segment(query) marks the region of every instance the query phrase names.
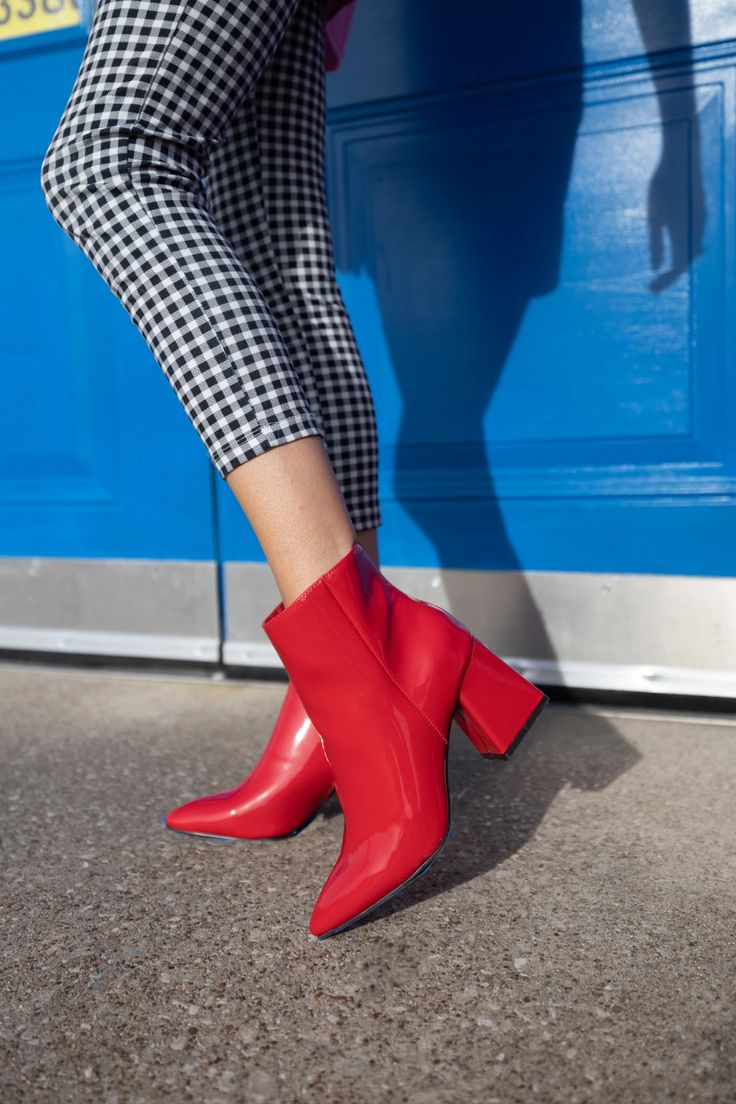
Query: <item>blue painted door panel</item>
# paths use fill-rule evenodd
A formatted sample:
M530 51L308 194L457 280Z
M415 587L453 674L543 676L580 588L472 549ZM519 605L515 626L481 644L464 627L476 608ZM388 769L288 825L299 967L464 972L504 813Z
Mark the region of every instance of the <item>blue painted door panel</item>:
M0 409L0 552L4 555L213 559L212 468L174 393L128 315L85 256L52 219L40 190L40 163L71 91L86 39L82 29L68 29L0 43L0 102L4 103L0 182L0 228L4 262L0 269L0 357L2 365L2 401Z
M330 192L338 243L339 275L378 402L385 529L380 545L385 562L463 567L733 575L736 565L736 374L734 370L734 148L736 15L718 4L637 2L629 8L603 0L580 4L464 5L461 11L436 2L418 6L375 0L358 12L343 66L330 86Z
M679 0L497 5L475 0L455 8L439 1L366 0L359 4L342 68L328 77L328 185L340 280L377 401L384 514L381 549L384 562L487 568L733 574L736 539L733 224L736 13L714 0L686 5ZM37 186L40 160L63 108L81 57L85 33L79 28L0 44L0 95L13 106L4 129L0 177L3 235L13 262L2 269L3 424L0 439L0 518L3 554L212 557L216 544L212 521L213 486L219 506L222 558L262 559L260 548L134 326L82 254L52 221ZM653 270L649 247L662 231L664 263ZM685 263L670 279L673 246Z

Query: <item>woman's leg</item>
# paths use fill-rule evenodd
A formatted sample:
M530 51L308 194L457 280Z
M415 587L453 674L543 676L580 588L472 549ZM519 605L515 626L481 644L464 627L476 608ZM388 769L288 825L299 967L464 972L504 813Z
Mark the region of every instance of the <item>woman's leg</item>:
M212 148L273 55L300 1L296 0L99 0L80 70L42 166L41 185L52 216L88 256L139 329L168 378L222 477L239 470L238 497L258 535L283 597L288 601L349 549L355 533L324 446L321 424L312 411L285 342L260 288L211 214L202 182Z
M359 542L322 439L323 427L311 409L281 334L260 289L211 214L202 185L211 148L273 54L300 0L99 0L78 78L42 167L42 187L54 216L94 263L142 333L177 392L222 476L228 478L260 539L284 599L262 622L321 739L345 816L342 851L321 892L310 925L315 935L336 934L427 869L448 837L447 746L453 714L483 753L508 754L543 705L542 694L481 646L470 631L438 607L414 599L388 582Z
M211 210L263 291L283 335L312 410L320 423L325 446L359 540L378 563L376 527L381 524L378 490L378 445L376 419L370 386L336 277L325 187L325 105L324 36L320 0L301 3L270 62L229 123L221 143L211 156L206 187ZM230 479L236 494L239 479Z

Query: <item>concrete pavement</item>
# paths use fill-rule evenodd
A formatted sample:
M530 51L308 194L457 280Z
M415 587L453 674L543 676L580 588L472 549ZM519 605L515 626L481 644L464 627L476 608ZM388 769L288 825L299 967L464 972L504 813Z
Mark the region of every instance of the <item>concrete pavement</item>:
M284 682L228 682L3 665L0 669L0 837L2 844L2 939L0 943L0 1098L4 1104L32 1101L66 1104L281 1102L495 1104L736 1100L736 717L550 704L509 763L483 761L456 727L451 744L452 839L430 872L358 928L321 943L307 934L310 909L339 849L342 817L334 801L298 838L282 841L219 846L165 832L158 821L164 811L192 797L235 785L255 762L281 705Z

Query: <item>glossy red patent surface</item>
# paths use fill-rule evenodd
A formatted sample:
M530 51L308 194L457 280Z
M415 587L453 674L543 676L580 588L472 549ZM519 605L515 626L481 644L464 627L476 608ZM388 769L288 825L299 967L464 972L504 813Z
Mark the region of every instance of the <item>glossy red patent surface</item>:
M446 775L447 740L475 638L458 620L439 607L410 597L383 576L358 541L343 557L285 608L281 601L264 620L263 627L283 661L323 739L345 820L341 852L316 902L309 929L316 935L334 933L400 887L436 852L446 837L449 821ZM484 671L495 684L497 672L488 666ZM512 686L505 700L516 704ZM526 690L532 685L520 678Z
M305 824L333 791L333 778L318 733L306 712L298 694L290 681L268 744L255 768L241 784L232 790L195 799L173 810L165 818L166 826L179 831L239 839L276 838L294 833Z

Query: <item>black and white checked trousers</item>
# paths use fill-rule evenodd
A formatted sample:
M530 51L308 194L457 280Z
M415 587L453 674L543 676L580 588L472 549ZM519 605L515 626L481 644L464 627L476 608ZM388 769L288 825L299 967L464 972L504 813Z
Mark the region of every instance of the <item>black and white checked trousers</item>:
M98 0L81 65L64 111L43 160L40 185L54 219L85 253L129 314L169 380L222 477L268 448L306 436L321 434L356 531L380 525L377 424L371 390L336 277L325 191L325 72L321 0Z

